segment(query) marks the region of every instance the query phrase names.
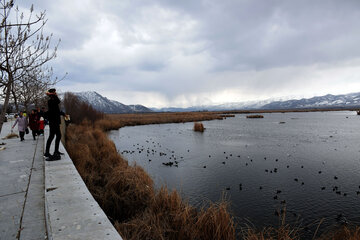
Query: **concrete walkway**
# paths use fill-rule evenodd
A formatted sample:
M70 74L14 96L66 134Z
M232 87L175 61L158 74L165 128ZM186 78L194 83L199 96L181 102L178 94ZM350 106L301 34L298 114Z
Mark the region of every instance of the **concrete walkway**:
M8 122L4 124L0 137L0 144L4 143L7 145L0 145L0 148L5 146L5 150L0 150L0 240L15 239L25 239L30 240L47 239L45 220L45 211L44 204L45 200L44 189L45 185L44 178L44 164L43 157L44 139L41 135L37 140L33 140L31 134L25 135L25 141L21 142L19 138L8 139L4 140L2 138L9 134L12 122ZM16 125L14 130L18 130Z
M19 138L1 139L10 133L13 122L6 122L3 127L0 137L0 143L6 143L0 146L0 240L16 239L37 240L89 239L122 240L120 236L105 214L91 195L62 144L60 144L60 151L64 153L61 160L57 161L45 162L43 156L45 139L48 133L45 128L45 136L40 136L34 141L31 134L25 135L25 141L21 142ZM51 153L55 144L52 143Z

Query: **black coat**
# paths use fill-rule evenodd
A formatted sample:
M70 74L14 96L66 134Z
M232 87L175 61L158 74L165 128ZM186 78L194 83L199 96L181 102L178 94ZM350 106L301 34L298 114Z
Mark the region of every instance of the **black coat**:
M58 126L61 122L60 115L64 115L63 114L60 110L59 106L60 102L59 98L55 95L52 95L48 101L48 105L47 118L49 122L49 125L54 125L58 124Z

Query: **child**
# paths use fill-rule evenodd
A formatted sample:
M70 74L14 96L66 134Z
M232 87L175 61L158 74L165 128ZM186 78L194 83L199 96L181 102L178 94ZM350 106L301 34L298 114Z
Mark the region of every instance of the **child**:
M45 126L44 122L44 118L42 117L40 117L39 124L39 134L42 135L44 134L44 126Z
M20 137L20 140L23 141L24 141L24 137L26 129L27 129L28 123L27 118L24 116L22 111L21 111L14 124L12 127L12 130L16 125L17 123L18 125L18 129Z

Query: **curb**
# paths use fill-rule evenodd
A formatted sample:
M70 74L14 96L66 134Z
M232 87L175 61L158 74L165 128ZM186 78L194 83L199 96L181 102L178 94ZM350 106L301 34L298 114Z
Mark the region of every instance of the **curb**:
M64 153L59 161L45 161L45 208L46 224L49 240L72 239L86 239L123 240L103 211L90 193L61 142L59 150ZM46 129L44 139L44 146L46 142L50 130ZM52 144L51 153L53 150L55 138Z

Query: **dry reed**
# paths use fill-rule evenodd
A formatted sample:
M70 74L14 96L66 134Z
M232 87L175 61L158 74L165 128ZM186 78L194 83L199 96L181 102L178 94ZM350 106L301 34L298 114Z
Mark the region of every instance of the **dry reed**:
M204 132L205 129L202 123L195 122L194 125L193 130L199 132Z
M356 226L352 226L344 225L343 226L337 227L335 227L335 229L325 233L321 235L318 239L319 240L359 240L360 238L360 227Z
M262 115L250 115L246 116L246 118L264 118L264 116Z
M204 208L199 211L182 200L178 193L175 191L169 193L166 188L162 188L153 199L150 207L142 214L140 218L135 218L128 222L115 224L118 231L129 240L136 239L181 239L185 240L206 239L235 239L235 230L233 220L228 211L228 205L225 201L218 204L210 204L209 208Z
M9 133L8 135L2 138L3 140L8 139L15 138L19 138L19 135L15 133Z
M193 122L211 120L222 120L223 118L219 113L213 112L186 112L182 113L155 113L133 114L110 114L105 116L104 119L98 120L95 124L95 126L105 131L114 130L118 129L125 126L147 125L152 124L177 123Z
M276 210L279 214L279 226L277 227L267 227L263 228L259 233L253 226L250 226L246 225L246 228L242 229L242 235L244 240L300 240L300 234L302 229L298 226L294 225L290 225L286 223L286 207L284 207L280 210Z

